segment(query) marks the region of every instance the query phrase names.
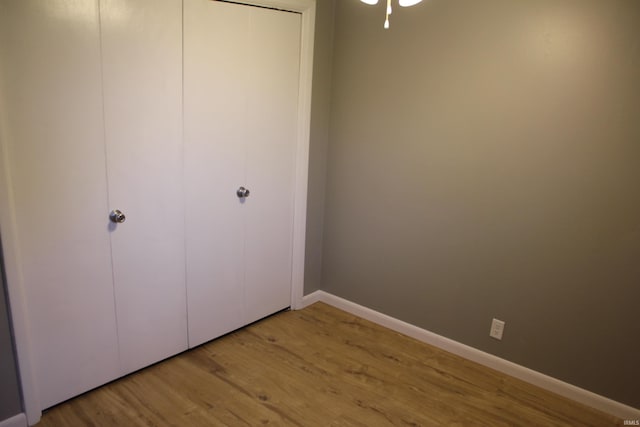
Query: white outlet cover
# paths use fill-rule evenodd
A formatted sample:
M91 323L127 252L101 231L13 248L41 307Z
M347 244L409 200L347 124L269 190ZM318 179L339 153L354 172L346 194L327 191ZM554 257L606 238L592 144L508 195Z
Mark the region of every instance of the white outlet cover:
M490 336L498 340L502 340L503 333L505 325L505 322L494 318L492 321L490 332Z

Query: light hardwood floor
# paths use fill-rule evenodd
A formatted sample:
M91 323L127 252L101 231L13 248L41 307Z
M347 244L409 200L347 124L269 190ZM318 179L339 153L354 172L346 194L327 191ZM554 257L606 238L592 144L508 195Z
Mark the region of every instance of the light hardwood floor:
M622 421L497 372L394 332L321 303L299 311L281 313L236 332L114 382L46 411L38 426L253 426L264 425L287 426L505 426L524 425L547 426L599 426L622 425Z

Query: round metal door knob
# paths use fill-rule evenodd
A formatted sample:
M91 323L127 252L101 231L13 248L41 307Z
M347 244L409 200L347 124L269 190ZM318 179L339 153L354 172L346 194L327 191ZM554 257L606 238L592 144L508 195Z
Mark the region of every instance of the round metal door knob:
M126 218L126 217L120 210L116 209L117 210L112 210L109 216L110 220L115 223L121 223L125 222Z
M250 191L244 187L240 187L237 191L236 193L239 199L240 198L245 198L249 196L250 195Z

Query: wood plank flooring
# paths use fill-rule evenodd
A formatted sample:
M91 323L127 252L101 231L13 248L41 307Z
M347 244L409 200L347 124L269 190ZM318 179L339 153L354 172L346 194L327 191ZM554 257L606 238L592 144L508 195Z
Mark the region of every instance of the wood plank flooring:
M38 426L260 426L512 426L598 426L623 425L620 420L384 328L321 303L299 311L282 313L102 387L46 411Z

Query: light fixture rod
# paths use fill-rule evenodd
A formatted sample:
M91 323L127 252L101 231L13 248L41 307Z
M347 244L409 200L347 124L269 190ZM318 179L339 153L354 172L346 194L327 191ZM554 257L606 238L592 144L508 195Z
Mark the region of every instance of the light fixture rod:
M387 0L387 4L386 15L384 24L384 28L387 29L389 28L389 15L392 13L391 0Z

